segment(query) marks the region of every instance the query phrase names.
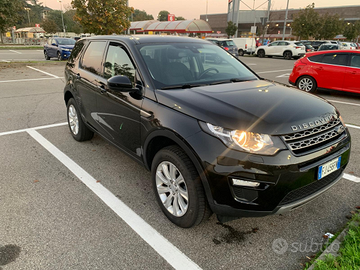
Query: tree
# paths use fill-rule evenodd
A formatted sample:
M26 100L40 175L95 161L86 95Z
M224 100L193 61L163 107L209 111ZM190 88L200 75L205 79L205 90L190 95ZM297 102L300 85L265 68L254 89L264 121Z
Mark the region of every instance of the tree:
M315 6L314 3L310 5L309 5L304 9L299 11L294 17L292 25L293 33L298 36L302 39L309 39L307 38L312 37L316 36L318 27L320 22L320 17L318 13L314 10Z
M132 21L139 21L154 20L153 16L151 14L147 14L144 10L135 9L133 14Z
M42 25L41 23L43 29L44 29L46 33L56 33L56 32L60 31L61 27L60 29L59 27L54 20L47 18L45 18L42 23Z
M236 32L238 28L232 21L229 21L228 24L227 28L225 30L226 34L227 32L228 37L229 37L233 36Z
M336 35L341 34L341 33L343 29L343 23L340 19L339 15L335 14L336 15L331 15L327 13L320 17L317 33L314 37L317 39L333 39Z
M356 28L356 25L352 23L345 23L344 28L343 34L347 39L347 40L351 41L355 40L358 35L358 32Z
M130 25L129 19L128 19L133 12L133 8L127 7L127 0L91 0L93 1L85 0L72 0L72 6L76 11L74 19L80 23L83 28L85 32L92 33L98 35L102 35L119 34L129 27Z
M67 32L74 32L77 34L79 34L83 32L83 30L79 22L74 20L74 17L76 13L76 10L72 9L69 9L63 14L65 27L66 27Z
M171 14L167 11L163 10L164 11L160 11L158 15L159 22L160 21L167 21L168 19L168 14Z
M186 20L184 17L180 16L179 17L175 17L175 20Z
M19 13L23 10L24 6L24 5L22 0L1 0L0 3L0 30L1 42L3 43L2 33L6 32L8 28L14 26L17 21L19 17Z

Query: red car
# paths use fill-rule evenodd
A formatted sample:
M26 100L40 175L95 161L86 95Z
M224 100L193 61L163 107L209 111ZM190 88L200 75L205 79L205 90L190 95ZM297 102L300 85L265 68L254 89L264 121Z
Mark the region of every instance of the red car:
M334 50L330 51L320 51L308 53L302 58L296 61L292 72L289 78L289 83L298 87L298 88L307 92L314 92L318 89L325 89L336 90L360 93L360 51L356 50Z

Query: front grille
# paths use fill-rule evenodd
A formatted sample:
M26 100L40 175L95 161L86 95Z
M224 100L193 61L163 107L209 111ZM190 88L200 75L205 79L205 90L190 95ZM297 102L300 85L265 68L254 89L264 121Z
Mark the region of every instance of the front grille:
M291 134L283 135L282 138L288 147L294 154L299 155L306 154L314 150L321 148L321 146L327 145L341 137L345 131L345 129L340 120L341 119L335 119L335 120L325 124L316 127Z
M333 182L341 175L342 171L342 169L340 169L323 178L300 188L294 190L288 193L283 199L278 206L282 206L302 199L322 189L327 186Z

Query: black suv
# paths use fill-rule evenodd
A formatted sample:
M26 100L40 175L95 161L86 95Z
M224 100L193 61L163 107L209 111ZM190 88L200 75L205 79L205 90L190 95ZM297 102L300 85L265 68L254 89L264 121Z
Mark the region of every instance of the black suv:
M263 80L236 58L219 47L204 40L180 37L139 35L135 36L103 36L81 39L76 43L65 69L66 84L64 94L70 131L76 141L90 140L95 132L128 154L151 171L154 190L158 202L165 215L174 223L182 227L190 227L198 224L215 212L221 222L235 217L260 216L286 212L307 202L332 186L340 179L349 160L350 150L350 135L335 107L322 98L294 89ZM216 54L222 59L221 64L206 60L203 54Z

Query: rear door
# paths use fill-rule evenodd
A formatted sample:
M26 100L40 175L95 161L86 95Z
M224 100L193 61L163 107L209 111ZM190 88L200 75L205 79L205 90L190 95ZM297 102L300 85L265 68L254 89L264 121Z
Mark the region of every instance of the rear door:
M279 53L277 52L279 48L279 42L273 42L271 43L270 43L266 49L266 55L279 55Z
M317 75L315 79L317 80L318 87L322 88L338 90L342 90L344 86L345 75L346 67L349 55L346 53L329 53L322 56L321 63L314 65L314 69Z
M350 64L346 69L344 84L344 91L347 91L356 92L360 93L360 54L358 53L350 54Z

